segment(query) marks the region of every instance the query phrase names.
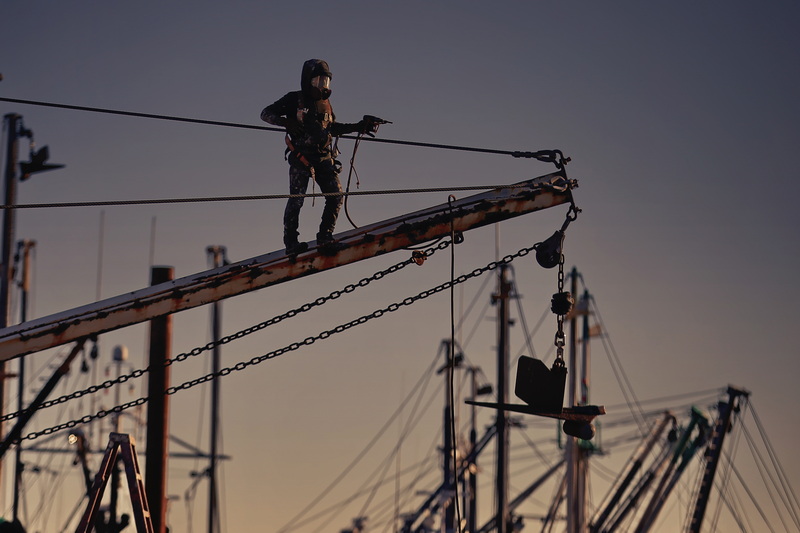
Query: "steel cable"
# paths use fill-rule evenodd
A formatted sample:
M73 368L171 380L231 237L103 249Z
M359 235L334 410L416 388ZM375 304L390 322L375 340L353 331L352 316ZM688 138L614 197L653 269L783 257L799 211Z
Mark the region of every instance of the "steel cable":
M181 117L158 114L144 113L93 107L4 97L0 97L0 101L21 104L117 115L131 117L155 119L197 124L218 126L285 133L285 128L237 123L231 122ZM462 151L511 156L517 158L533 158L543 162L550 162L563 165L568 161L559 150L517 151L482 148L435 143L365 137L363 140L380 143ZM351 139L357 138L349 135L343 135L342 138Z

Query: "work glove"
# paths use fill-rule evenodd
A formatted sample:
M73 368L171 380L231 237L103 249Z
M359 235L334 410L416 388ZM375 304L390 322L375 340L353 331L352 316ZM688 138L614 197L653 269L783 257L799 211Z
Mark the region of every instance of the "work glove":
M372 138L376 132L381 124L391 124L391 122L372 115L364 115L363 119L358 123L360 133L370 135Z
M362 120L357 123L357 132L361 134L369 135L370 137L374 137L374 133L377 132L377 125L369 116L365 116Z

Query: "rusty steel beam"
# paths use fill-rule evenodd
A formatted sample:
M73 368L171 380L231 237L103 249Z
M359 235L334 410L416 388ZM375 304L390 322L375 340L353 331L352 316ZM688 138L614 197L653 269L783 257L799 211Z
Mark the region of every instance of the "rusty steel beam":
M572 202L572 189L578 185L561 171L439 205L338 234L341 250L332 254L318 250L313 241L308 251L292 259L281 250L163 283L0 330L0 361L61 345L87 336L110 331L255 290L447 236L451 230L451 220L455 231L462 232L525 214Z

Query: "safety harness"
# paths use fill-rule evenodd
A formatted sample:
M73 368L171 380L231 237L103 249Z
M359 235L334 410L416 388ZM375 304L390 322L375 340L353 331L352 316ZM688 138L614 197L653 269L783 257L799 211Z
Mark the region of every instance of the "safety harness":
M287 148L285 152L286 158L290 153L307 168L309 169L313 178L314 172L314 168L308 160L300 151L296 149L290 138L288 132L285 137L285 141Z

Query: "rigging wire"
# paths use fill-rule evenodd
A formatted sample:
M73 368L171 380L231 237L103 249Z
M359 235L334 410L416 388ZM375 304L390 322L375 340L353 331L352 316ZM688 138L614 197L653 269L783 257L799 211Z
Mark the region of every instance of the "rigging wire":
M800 530L800 522L798 519L797 510L787 499L790 495L784 486L782 491L781 491L770 470L762 455L757 449L750 433L744 426L742 432L758 468L759 474L777 513L786 529L788 528L783 519L783 514L777 506L779 500L786 508L796 527ZM775 496L774 491L778 492L779 498Z
M708 389L659 397L642 400L639 403L640 406L656 403L662 405L669 402L691 398L696 398L689 404L679 404L681 408L687 405L691 406L691 403L705 403L718 397L720 393L725 391L725 388L716 387L718 388ZM626 407L628 404L616 404L608 407L609 411ZM660 410L663 414L664 409ZM675 407L670 408L675 410Z
M759 504L755 496L749 488L749 484L742 475L730 458L728 457L731 467L733 473L745 491L756 510L761 517L767 527L773 532L775 531L772 526L763 508ZM746 518L748 518L748 513L740 513ZM731 512L735 512L734 508L730 508ZM740 504L740 508L741 510L744 506ZM786 528L786 524L784 523L784 527ZM780 512L777 513L780 517ZM751 530L753 529L751 525Z
M362 487L361 489L344 499L334 502L327 507L308 517L303 521L294 526L299 527L327 515L332 511L344 507L363 495L373 487ZM436 460L428 454L428 457L418 462L408 466L399 472L400 476L417 470L417 474L412 481L412 485L406 490L413 495L413 487L425 476L431 472L431 463ZM395 480L390 478L389 480L385 480L384 485ZM430 448L435 449L436 443L434 442Z
M387 527L397 523L393 500L394 495L386 496L383 501L377 503L369 513L370 523L378 525L384 523ZM407 503L407 499L414 496L414 488L428 475L437 470L435 455L429 454L427 459L419 463L414 465L414 469L420 471L424 466L428 465L427 471L423 474L418 474L412 481L407 489L408 493L403 503ZM432 443L431 452L436 448L436 442Z
M534 356L536 352L533 346L532 338L528 331L527 323L520 296L517 290L515 271L514 267L510 267L512 282L512 286L514 293L514 299L516 302L519 316L522 323L525 340L525 345L527 346L532 357Z
M544 455L536 444L529 436L526 432L520 430L520 435L522 435L523 439L533 451L545 465L549 467L552 466L552 462L547 458Z
M593 470L594 468L594 473L605 480L611 486L619 480L619 472L611 470L611 469L599 462L593 460L592 465ZM591 515L595 513L587 513ZM595 506L595 511L597 508Z
M626 374L611 340L594 297L590 295L590 300L601 327L605 334L601 336L602 343L609 358L610 365L616 377L627 403L627 406L636 419L639 426L640 432L644 435L646 431L644 420L644 414L640 403ZM634 410L634 406L638 411L638 419ZM623 380L627 388L623 386ZM629 394L633 399L629 399Z
M727 496L720 495L722 504L726 506L732 517L741 531L754 531L753 526L747 514L739 511L744 508L744 501L739 492L735 486L730 486L728 490L730 494ZM768 528L772 526L767 523Z
M521 303L517 303L520 305L519 312L522 319L522 326L525 336L526 344L529 344L528 348L530 349L531 357L536 353L533 348L533 344L527 339L530 339L539 332L539 327L540 329L549 315L550 317L550 309L546 307L539 318L539 320L532 329L528 329L524 316L522 313L522 308ZM524 353L526 347L522 347L517 354L517 358Z
M346 499L330 506L322 510L311 516L299 521L285 531L291 531L324 515L328 517L326 525L331 521L333 517L338 516L345 508L344 506L352 502L370 490L376 490L383 484L388 483L392 479L378 481L370 487L368 481L361 485L356 492ZM420 470L412 483L416 484L416 482L428 473L428 469L423 471L426 461L418 463ZM433 393L426 403L426 412L432 403ZM427 388L428 382L426 382L425 387L420 393L418 398L421 399L424 393ZM434 440L429 451L436 448L436 440ZM409 470L417 469L417 464L410 466ZM329 513L334 510L339 510L335 514L331 515ZM358 516L364 515L363 510ZM412 428L418 424L415 422Z
M420 394L417 403L409 416L409 421L406 425L397 444L389 455L383 461L383 474L385 474L393 459L412 429L417 426L423 413L418 416L415 413L422 397ZM370 523L374 529L376 522L382 521L384 517L374 518L375 514L384 512L391 515L394 511L394 506L393 496L389 496L379 503L377 509L369 509L369 505L365 504L356 516L370 516ZM368 485L375 474L374 472L357 492L345 501L336 504L294 525L294 529L335 509L339 510L334 517L344 510L344 506L354 500L369 489ZM430 470L425 471L421 470L412 482L412 486L405 489L406 496L401 505L407 504L408 499L413 497L413 488ZM379 488L391 481L383 475L380 480L372 484L369 499L373 498ZM425 404L425 412L431 407L436 392L435 389ZM430 448L428 455L430 455L430 451L436 448L436 444L440 437L441 433L435 436ZM460 392L466 385L466 377L461 383ZM394 514L388 518L387 524L391 525ZM326 524L329 524L333 516L327 516ZM411 426L411 420L416 420ZM320 531L322 526L314 531ZM420 467L425 466L421 462ZM400 479L396 475L394 479ZM377 469L381 469L380 464Z
M378 432L346 468L327 486L302 510L291 519L285 525L278 529L277 533L285 533L291 530L298 525L297 520L301 518L312 508L346 476L361 460L366 454L378 441L406 406L418 389L424 385L427 386L431 378L431 373L436 364L437 354L429 368L426 370L407 396Z
M414 497L416 488L426 477L436 470L432 468L425 469L426 462L420 462L416 474L409 485L406 488L405 495L400 503L400 507L407 506ZM440 440L440 433L438 431L433 437L425 455L438 466L438 458L436 458L434 453Z
M791 510L800 529L800 514L797 512L800 507L797 496L783 467L781 464L764 428L752 402L748 402L751 406L750 412L751 412L761 439L765 446L773 467L779 478L781 486L789 498L791 502L787 507Z
M433 405L433 394L426 404L425 411L418 416L416 414L422 399L422 393L417 397L417 401L413 407L403 430L396 444L388 456L384 460L384 464L382 473L378 483L382 484L385 478L389 468L392 464L392 462L400 450L402 445L412 429L417 425L420 420L422 415ZM374 489L369 496L363 505L357 516L365 516L368 508L377 491L378 485L377 483Z
M421 419L423 412L419 416L414 424L403 431L398 443L390 454L384 461L384 474L379 482L374 485L374 490L370 496L370 500L375 495L380 484L383 484L383 480L386 472L391 465L393 459L399 452L401 446L404 442L410 432L417 424ZM434 397L437 392L434 389L433 394L426 404L425 413L432 406ZM368 504L365 504L357 515L358 516L367 516ZM464 375L465 379L462 382L459 392L461 392L466 384L466 375ZM409 418L413 420L416 410L416 404ZM372 516L374 514L371 510L368 516Z
M746 523L747 527L746 531L755 531L752 520L750 519L749 514L740 511L745 508L745 502L739 490L735 486L733 490L736 500L732 505L726 501L725 503L729 508L730 513L737 519L737 523ZM739 526L744 530L744 525ZM737 479L739 475L737 471Z
M488 284L493 279L489 276L486 276L483 281L475 296L469 305L466 311L463 315L458 324L457 329L461 335L461 330L464 323L476 304L480 297L482 300L483 293ZM486 298L484 304L474 325L461 345L462 349L466 349L473 337L476 333L481 321L486 315L486 311L491 304L490 299Z

